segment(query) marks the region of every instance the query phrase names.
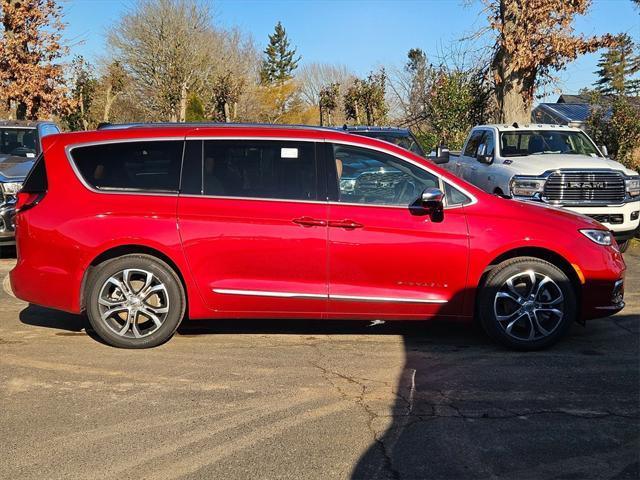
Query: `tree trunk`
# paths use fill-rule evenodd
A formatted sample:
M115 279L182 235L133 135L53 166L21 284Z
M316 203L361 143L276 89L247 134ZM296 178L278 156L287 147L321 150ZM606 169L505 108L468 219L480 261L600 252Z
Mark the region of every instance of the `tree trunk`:
M187 100L188 93L187 88L187 83L183 81L180 94L179 115L179 122L183 124L186 120Z
M115 96L112 97L112 85L108 85L106 91L105 102L103 114L103 122L109 122L111 108L115 99Z
M15 113L16 120L26 120L27 114L27 105L23 102L17 102Z
M531 123L531 101L527 101L527 92L524 91L522 81L513 77L505 79L505 82L497 86L496 92L499 110L499 123L510 124L514 122L523 123Z
M223 106L224 112L224 116L226 124L231 122L230 114L230 111L229 104L226 102L225 101Z

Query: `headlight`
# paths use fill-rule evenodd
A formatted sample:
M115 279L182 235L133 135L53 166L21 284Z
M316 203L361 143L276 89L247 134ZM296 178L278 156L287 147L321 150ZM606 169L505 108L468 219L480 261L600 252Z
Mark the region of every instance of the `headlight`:
M640 177L634 177L630 178L625 181L626 191L631 197L635 197L640 195Z
M515 176L510 182L511 196L531 197L538 193L542 193L543 191L546 180L533 177L519 177Z
M18 182L14 183L0 183L0 187L2 190L4 194L11 195L16 195L18 192L22 187L22 183L16 183Z
M599 230L583 229L585 230L580 230L581 233L594 242L600 245L607 246L612 245L613 241L613 235L609 231Z

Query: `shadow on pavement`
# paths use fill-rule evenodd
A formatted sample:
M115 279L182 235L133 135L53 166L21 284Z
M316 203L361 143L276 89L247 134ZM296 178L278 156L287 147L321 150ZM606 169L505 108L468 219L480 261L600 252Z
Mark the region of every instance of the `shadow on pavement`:
M85 318L79 315L75 315L30 304L29 306L21 311L19 315L19 320L24 324L34 326L68 331L71 332L80 332L87 326Z
M14 246L0 246L0 259L12 259L16 258L16 247Z

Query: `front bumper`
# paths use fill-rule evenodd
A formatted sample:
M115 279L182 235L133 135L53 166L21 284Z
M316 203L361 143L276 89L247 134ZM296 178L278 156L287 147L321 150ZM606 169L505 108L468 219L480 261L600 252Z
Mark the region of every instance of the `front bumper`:
M8 200L0 204L0 245L11 245L15 244L15 201Z
M601 223L614 234L616 240L620 242L633 237L640 227L640 201L635 201L616 206L592 207L561 207L574 212L593 218Z

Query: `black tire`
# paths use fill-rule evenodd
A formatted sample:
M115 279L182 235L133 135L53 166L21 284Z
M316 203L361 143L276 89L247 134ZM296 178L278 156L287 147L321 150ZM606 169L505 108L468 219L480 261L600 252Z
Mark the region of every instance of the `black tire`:
M96 334L109 345L122 348L150 348L162 344L172 337L184 317L186 308L186 296L181 282L175 271L165 263L153 256L142 254L130 254L107 261L97 266L88 280L86 299L86 311L88 319ZM149 284L150 290L158 289L157 293L149 294L146 300L136 298L144 296L143 285L137 292L135 286L144 282L149 273L154 282ZM112 306L104 306L99 300L109 302L113 301L115 306L130 305L127 310L123 308L103 319ZM130 271L127 278L132 288L125 288L129 293L124 293L109 279L114 279L125 285L124 271ZM158 322L151 322L151 316L155 316ZM116 333L122 326L124 333ZM130 325L129 329L125 331L126 325ZM144 316L149 311L150 317ZM156 304L147 303L153 300Z
M492 339L512 349L529 351L548 347L556 343L568 332L577 315L576 295L571 281L563 271L547 261L532 257L517 257L503 262L492 269L480 289L477 310L482 327ZM515 293L508 285L508 280L515 289ZM530 297L531 293L537 293L538 297ZM531 281L531 271L534 275ZM541 283L543 287L537 288Z
M631 240L629 239L618 243L618 245L620 252L625 253L628 248L631 242Z

